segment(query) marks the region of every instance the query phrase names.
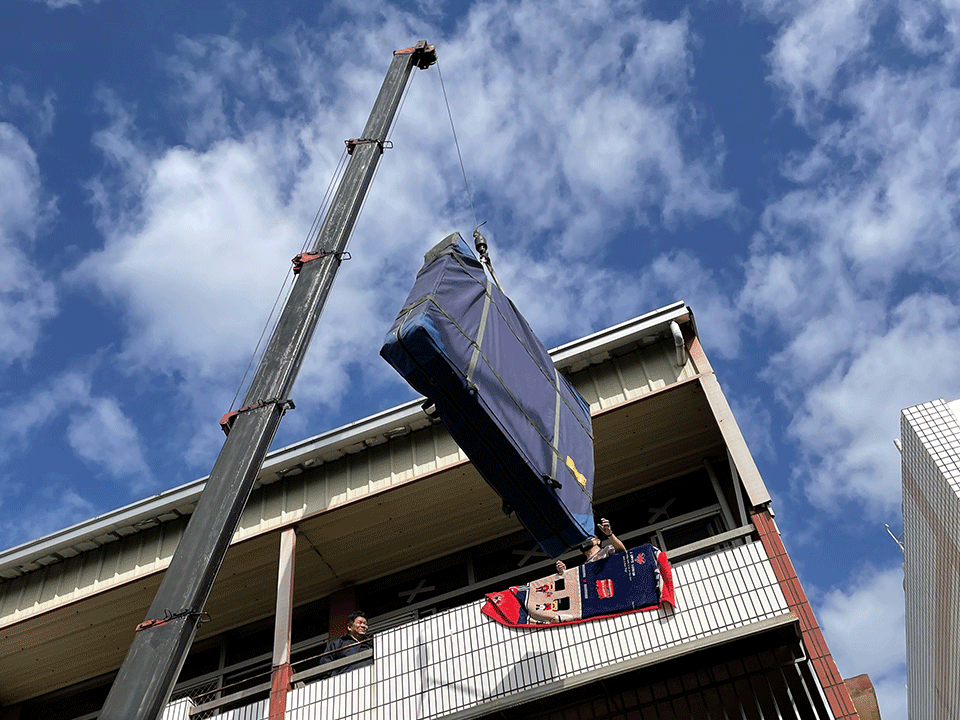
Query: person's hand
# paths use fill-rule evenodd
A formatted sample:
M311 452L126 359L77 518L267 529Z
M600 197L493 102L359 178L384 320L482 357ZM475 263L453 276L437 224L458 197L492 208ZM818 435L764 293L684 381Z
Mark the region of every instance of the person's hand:
M605 518L601 518L601 522L597 525L605 535L608 536L613 535L609 520Z
M565 563L561 560L556 561L556 566L557 572L558 574L562 574L566 571L566 567Z

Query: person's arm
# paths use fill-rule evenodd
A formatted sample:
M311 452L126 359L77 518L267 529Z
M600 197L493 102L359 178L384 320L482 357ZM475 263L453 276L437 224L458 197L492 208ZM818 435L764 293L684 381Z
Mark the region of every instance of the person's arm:
M319 664L327 664L338 658L335 651L340 649L341 645L338 638L327 643L320 658Z
M562 574L567 570L565 563L561 560L557 560L556 564L557 574Z
M626 548L622 542L613 533L609 521L605 518L601 518L601 522L598 526L610 541L611 545L617 553L621 553L626 552Z

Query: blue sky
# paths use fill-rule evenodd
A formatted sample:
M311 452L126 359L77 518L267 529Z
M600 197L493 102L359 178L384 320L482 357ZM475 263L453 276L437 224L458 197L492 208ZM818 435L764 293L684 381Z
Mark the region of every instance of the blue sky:
M843 675L871 673L885 718L905 717L901 555L883 525L900 532L899 409L934 398L960 398L959 194L960 168L959 9L944 1L798 0L700 3L539 0L411 3L86 0L6 0L0 29L0 327L0 546L10 547L207 474L223 440L216 422L230 404L293 254L298 252L348 138L360 132L393 51L422 38L436 44L473 197L503 285L549 347L683 298L694 309L703 341L774 498L778 521ZM468 237L473 225L436 68L416 74L371 193L295 392L298 408L284 419L278 447L408 400L410 392L376 353L427 247L455 229Z

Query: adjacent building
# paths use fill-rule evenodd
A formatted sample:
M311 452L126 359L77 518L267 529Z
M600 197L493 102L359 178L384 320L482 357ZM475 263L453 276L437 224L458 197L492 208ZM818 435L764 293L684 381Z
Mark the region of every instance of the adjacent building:
M604 718L628 720L652 718L854 718L858 717L779 535L767 491L704 352L691 309L679 302L552 350L555 363L592 405L596 452L595 509L629 546L652 542L668 553L674 568L678 607L537 630L504 628L480 614L484 594L550 574L554 561L542 554L440 426L414 401L278 450L267 458L206 608L210 620L202 625L164 716L168 720L215 717L236 720L318 720L322 718ZM199 480L0 554L0 720L94 719L205 484ZM316 658L328 637L341 635L347 615L357 607L367 612L374 633L374 663L325 678Z
M960 401L949 402L939 399L902 410L901 418L902 502L904 521L904 575L909 718L920 720L951 720L960 717L960 558Z

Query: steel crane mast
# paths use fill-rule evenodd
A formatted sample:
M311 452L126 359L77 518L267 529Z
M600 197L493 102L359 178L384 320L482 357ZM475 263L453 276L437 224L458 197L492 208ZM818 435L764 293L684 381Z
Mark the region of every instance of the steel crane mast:
M221 423L228 435L145 619L140 625L98 718L102 720L156 720L166 704L191 646L205 605L262 464L285 410L292 405L290 393L346 249L347 243L379 161L390 128L413 68L425 69L437 61L434 47L421 40L416 46L396 51L361 137L347 142L350 159L312 249L294 259L297 277L239 411L226 415Z

